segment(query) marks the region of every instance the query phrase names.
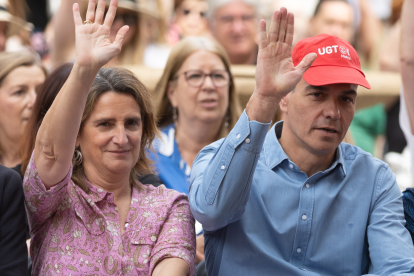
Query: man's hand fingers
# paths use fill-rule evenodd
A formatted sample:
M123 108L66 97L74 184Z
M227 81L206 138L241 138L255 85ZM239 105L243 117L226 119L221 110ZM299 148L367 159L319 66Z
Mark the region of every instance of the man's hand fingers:
M118 4L118 0L111 0L108 10L108 11L105 17L104 25L108 27L110 29L111 27L115 17ZM119 32L118 33L119 35Z
M278 36L278 41L282 42L282 44L285 40L286 31L287 25L287 9L282 7L280 10L280 24Z
M79 5L78 3L74 3L73 6L73 12L74 22L75 26L78 26L83 25L82 19L79 12Z
M296 69L301 76L304 74L307 69L309 69L309 68L317 57L317 54L315 53L310 53L306 55L302 60L296 67Z
M275 11L273 14L270 27L269 30L269 40L268 38L269 43L276 43L278 39L279 30L280 20L280 13L279 11Z
M259 50L266 48L268 45L268 41L266 31L266 24L265 20L261 19L259 23L259 40L258 42Z
M95 12L96 0L89 0L86 16L86 21L89 21L94 22Z
M106 2L105 0L99 0L96 11L95 19L95 23L100 24L101 26L103 19L105 10L105 6Z
M287 18L287 31L286 35L285 42L286 43L290 46L292 46L294 33L294 16L292 13L288 13Z

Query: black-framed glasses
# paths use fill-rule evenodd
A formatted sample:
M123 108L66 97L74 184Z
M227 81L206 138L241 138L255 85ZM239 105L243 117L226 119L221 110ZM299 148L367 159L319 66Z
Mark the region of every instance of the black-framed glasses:
M212 71L209 75L200 70L190 70L183 72L183 73L187 82L189 86L197 88L201 87L204 83L207 76L211 78L213 84L216 88L220 88L229 86L231 82L230 74L228 71L224 70L216 70Z

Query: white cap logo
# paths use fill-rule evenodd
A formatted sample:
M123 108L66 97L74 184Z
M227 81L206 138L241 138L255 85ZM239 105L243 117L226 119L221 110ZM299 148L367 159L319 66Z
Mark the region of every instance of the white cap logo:
M350 51L346 48L342 46L340 46L339 49L341 53L341 54L346 55L350 55L349 52Z

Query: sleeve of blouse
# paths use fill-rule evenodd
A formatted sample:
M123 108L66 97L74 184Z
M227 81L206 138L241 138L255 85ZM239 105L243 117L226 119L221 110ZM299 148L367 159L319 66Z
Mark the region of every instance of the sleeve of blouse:
M180 258L188 263L190 270L190 275L195 275L195 252L196 248L195 231L195 221L191 213L187 197L183 194L176 193L177 195L172 205L171 209L165 222L155 245L152 251L150 269L151 275L158 262L165 258Z
M57 211L57 209L69 195L66 188L71 178L72 172L72 165L66 177L59 183L54 186L48 191L40 178L35 165L33 154L28 165L23 182L24 193L27 213L31 232L33 234L40 230L42 225Z

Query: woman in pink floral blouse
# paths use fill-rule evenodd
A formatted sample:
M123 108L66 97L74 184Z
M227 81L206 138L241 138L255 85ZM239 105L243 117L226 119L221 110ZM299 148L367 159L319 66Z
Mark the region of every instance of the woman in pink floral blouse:
M186 196L162 186L157 188L140 184L137 180L137 175L151 172L149 160L146 155L146 148L150 145L157 131L149 92L128 70L117 68L100 69L120 52L124 36L128 30L127 25L120 29L114 42L109 40L110 29L115 16L117 0L112 0L104 20L105 0L100 0L95 13L95 0L90 0L86 20L83 25L77 3L73 8L76 31L76 61L70 76L47 113L37 135L35 149L25 175L24 188L32 235L31 255L33 259L33 274L38 275L194 275L195 246L194 220L191 214Z

